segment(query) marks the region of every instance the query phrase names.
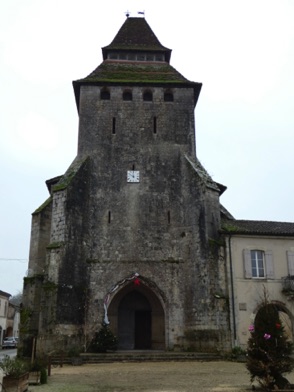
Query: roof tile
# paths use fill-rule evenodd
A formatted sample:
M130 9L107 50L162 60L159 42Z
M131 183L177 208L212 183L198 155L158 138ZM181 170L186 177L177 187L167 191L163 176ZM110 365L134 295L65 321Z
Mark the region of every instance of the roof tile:
M239 234L265 235L275 235L290 236L294 236L294 223L290 222L263 221L248 220L223 219L222 224L222 230L224 233Z

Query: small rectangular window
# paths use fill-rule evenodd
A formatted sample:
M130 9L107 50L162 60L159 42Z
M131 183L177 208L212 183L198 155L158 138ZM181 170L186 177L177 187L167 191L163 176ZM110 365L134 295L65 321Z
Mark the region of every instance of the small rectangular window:
M287 255L288 269L288 273L290 276L294 276L294 252L292 251L287 251Z
M251 257L252 277L255 278L265 278L265 269L264 256L264 252L259 250L251 250Z
M154 55L151 54L147 54L146 56L146 60L149 61L154 61Z
M157 56L156 54L155 60L158 61L163 61L163 55L158 54Z
M273 252L270 250L262 251L264 250L254 250L244 249L243 252L244 270L244 274L245 278L250 279L252 278L275 279L274 267Z

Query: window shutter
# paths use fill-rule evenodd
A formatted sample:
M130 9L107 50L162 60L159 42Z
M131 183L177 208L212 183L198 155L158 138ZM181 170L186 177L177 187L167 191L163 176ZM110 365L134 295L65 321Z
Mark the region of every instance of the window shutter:
M287 251L287 256L288 268L288 272L290 276L294 276L294 252L292 251Z
M274 271L273 256L272 251L266 251L265 254L265 259L266 277L269 279L274 279Z
M250 250L246 249L244 249L243 252L244 271L244 274L245 278L249 279L252 278L252 267L251 258L251 254Z

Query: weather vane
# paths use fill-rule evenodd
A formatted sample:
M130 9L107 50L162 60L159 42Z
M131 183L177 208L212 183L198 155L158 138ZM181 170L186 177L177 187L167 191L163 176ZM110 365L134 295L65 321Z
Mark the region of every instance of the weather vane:
M145 16L145 11L138 11L137 14ZM126 11L125 14L127 18L130 16L130 12L128 11Z

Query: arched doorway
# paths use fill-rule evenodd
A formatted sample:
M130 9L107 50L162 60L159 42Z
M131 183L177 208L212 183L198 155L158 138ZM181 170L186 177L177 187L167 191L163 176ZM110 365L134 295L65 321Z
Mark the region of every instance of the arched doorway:
M124 350L135 350L133 349L143 350L152 349L161 350L165 349L165 324L164 311L161 303L157 295L147 286L141 281L140 286L134 286L133 282L129 283L116 294L111 301L108 308L108 315L112 331L118 337L119 343L119 349Z
M151 306L147 298L141 293L135 290L125 295L120 302L118 309L118 331L119 349L151 349L152 323L152 313Z
M284 332L289 340L293 342L293 328L292 317L284 306L277 302L273 302L266 305L260 307L256 315L254 322L255 326L264 324L264 320L272 319L273 320L278 319L283 326Z

